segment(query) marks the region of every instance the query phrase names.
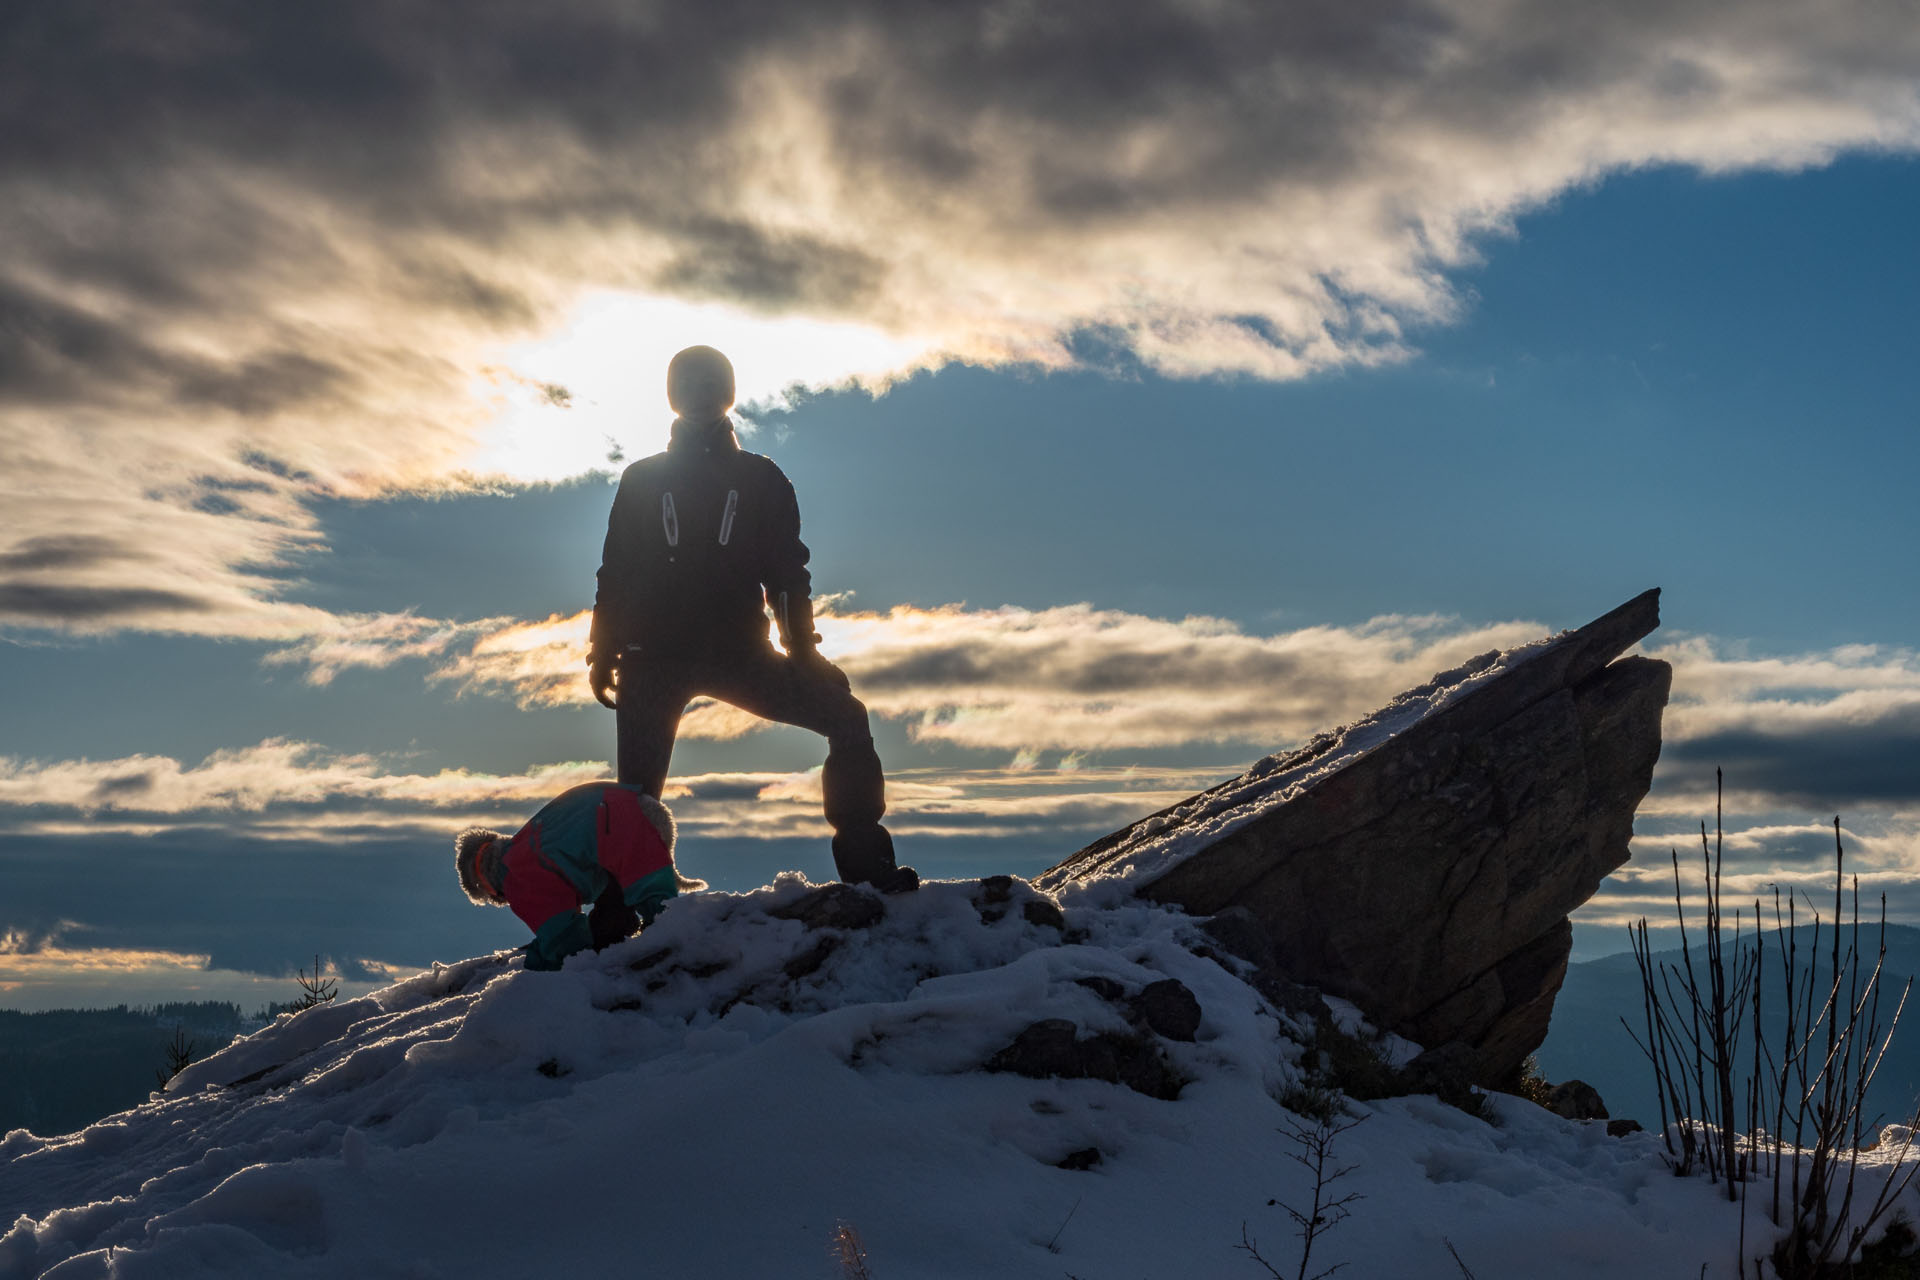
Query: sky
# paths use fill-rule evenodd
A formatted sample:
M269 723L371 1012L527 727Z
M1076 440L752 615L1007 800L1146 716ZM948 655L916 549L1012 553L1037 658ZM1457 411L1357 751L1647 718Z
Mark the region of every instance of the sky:
M585 690L586 617L617 471L666 441L665 361L693 342L726 350L740 374L742 440L779 463L798 490L827 651L874 714L901 856L932 876L1038 872L1103 833L1374 707L1465 657L1580 624L1657 585L1665 623L1643 649L1676 665L1662 759L1628 865L1577 918L1578 956L1620 949L1626 920L1665 909L1669 848L1696 848L1723 768L1732 897L1830 877L1835 815L1865 895L1920 923L1920 604L1913 586L1920 182L1920 31L1898 5L1437 3L1297 7L1226 3L470 4L456 16L386 5L25 3L0 13L0 997L19 1008L190 998L281 999L316 954L354 986L520 941L517 922L467 904L448 866L451 834L475 820L509 829L563 787L609 773L613 720ZM687 873L746 889L787 868L832 876L818 796L819 739L702 704L687 715L668 788Z

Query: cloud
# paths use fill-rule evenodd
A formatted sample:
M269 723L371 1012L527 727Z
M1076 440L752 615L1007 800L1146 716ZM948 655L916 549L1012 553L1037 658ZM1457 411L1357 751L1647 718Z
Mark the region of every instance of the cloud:
M380 842L402 837L440 845L458 828L478 822L510 830L567 787L609 776L600 762L556 762L505 775L446 769L431 773L409 773L399 761L329 751L315 744L275 739L244 748L217 751L195 765L164 756L138 755L106 760L35 761L0 757L0 833L55 838L145 837L169 831L207 830L222 840ZM1019 836L1072 841L1164 806L1235 771L1227 765L1209 768L1026 769L1016 776L997 769L904 769L889 775L889 824L901 835ZM799 773L722 773L670 778L665 796L682 831L705 838L776 839L799 836L825 839L818 769Z
M1913 651L1887 646L1850 645L1819 653L1754 658L1711 638L1690 637L1651 651L1675 665L1674 695L1665 720L1666 739L1661 768L1664 786L1676 795L1711 796L1714 768L1722 768L1733 790L1766 797L1769 807L1795 806L1830 815L1843 809L1920 803L1920 660Z
M1454 318L1463 304L1447 275L1519 212L1621 168L1678 163L1709 171L1818 164L1849 148L1912 148L1920 137L1920 33L1896 5L1824 10L1785 0L1639 7L1397 2L1285 10L1244 0L772 4L473 3L454 16L367 1L316 8L202 4L132 8L84 2L11 12L0 54L0 458L9 532L0 535L0 626L65 630L134 627L223 636L288 636L326 623L287 604L291 562L315 548L311 500L471 484L476 468L546 476L556 458L604 457L605 443L581 413L597 386L556 401L513 353L559 338L590 296L669 300L877 335L870 358L816 369L819 382L952 359L1067 366L1084 335L1168 374L1280 377L1399 358L1417 327ZM602 361L603 374L665 356L628 349ZM498 439L521 396L536 416Z
M885 613L821 612L824 651L847 671L870 711L905 722L918 740L1013 753L1037 750L1112 752L1228 742L1270 751L1355 718L1470 655L1535 639L1547 629L1528 622L1469 625L1451 619L1382 617L1356 627L1313 627L1261 636L1214 618L1159 619L1080 604L1044 610L897 607ZM1738 644L1691 636L1648 651L1675 666L1674 695L1665 717L1660 803L1683 803L1696 813L1719 765L1736 792L1821 808L1920 800L1920 673L1920 655L1887 646L1847 646L1827 652L1771 657L1743 657ZM582 613L484 631L466 652L452 652L431 674L469 691L506 693L526 705L586 705L582 660L590 615ZM720 704L701 702L683 722L682 736L727 740L765 723Z
M60 946L18 951L10 947L10 938L0 938L0 991L11 993L35 981L55 976L68 979L90 971L106 973L124 972L131 969L163 969L182 975L206 968L207 956L157 950L70 947Z
M434 670L431 679L457 683L462 689L508 693L524 706L583 705L593 700L586 682L585 656L588 646L591 610L569 616L553 615L536 622L512 622L480 636L465 654L458 655Z
M842 667L873 714L903 723L917 742L1005 753L1013 774L1038 751L1112 755L1226 745L1253 755L1279 749L1372 711L1399 692L1478 653L1536 639L1547 629L1527 621L1472 625L1441 618L1381 617L1355 627L1319 626L1259 636L1216 618L1160 619L1079 604L1043 610L897 607L884 613L841 611L830 601L818 617L825 652ZM1737 642L1683 636L1647 651L1676 668L1656 786L1641 813L1696 817L1712 808L1715 768L1725 770L1729 805L1749 812L1854 813L1920 802L1920 656L1890 646L1846 646L1823 652L1755 657ZM437 630L414 650L434 659L429 678L470 693L510 695L524 706L588 705L583 663L589 614ZM767 723L704 699L688 710L682 737L731 740ZM411 640L401 637L365 645L365 661L387 663Z
M332 616L324 627L275 649L261 659L265 664L304 667L304 677L310 684L325 685L345 669L382 669L407 659L440 658L457 646L509 624L507 619L483 619L470 622L453 622L422 618L412 614Z
M871 712L908 722L916 739L993 751L1116 751L1221 743L1279 746L1352 719L1472 655L1538 638L1545 628L1524 621L1471 627L1443 618L1382 617L1357 627L1313 627L1267 636L1251 635L1223 620L1200 617L1170 621L1080 604L1042 610L897 607L885 613L820 613L822 650L846 670ZM507 626L483 637L434 673L467 689L504 691L528 705L584 704L590 697L581 674L589 614ZM701 703L682 721L684 737L732 738L764 723L719 704Z
M1287 745L1363 712L1471 653L1535 639L1543 628L1523 622L1471 627L1447 620L1386 618L1353 628L1307 628L1260 637L1213 619L1166 620L1076 606L1040 611L950 608L820 614L826 650L852 674L857 693L931 747L995 753L1003 764L898 768L889 773L890 826L927 846L993 840L1050 863L1087 840L1236 773L1248 756ZM1831 874L1832 814L1843 811L1848 863L1870 898L1884 888L1908 919L1920 906L1920 800L1899 764L1910 759L1920 659L1907 650L1854 646L1818 653L1754 658L1737 644L1692 636L1651 651L1677 667L1662 762L1636 823L1633 859L1582 914L1583 923L1610 923L1666 911L1669 849L1677 846L1689 871L1698 855L1699 822L1714 818L1713 764L1724 764L1728 892L1747 902L1779 883L1822 894ZM0 832L61 843L109 838L179 836L294 848L317 839L343 849L401 840L434 847L469 821L509 827L568 785L606 775L602 762L552 763L509 774L410 769L405 758L334 752L312 743L272 740L190 762L146 754L99 761L0 760ZM667 799L696 847L822 848L818 772L707 773L670 779ZM466 630L427 653L437 676L474 691L548 702L584 701L578 660L586 619L581 615ZM339 659L382 663L425 642L405 627L367 636ZM714 707L696 707L687 720L688 735L727 736L736 730ZM1126 759L1192 757L1223 748L1221 761L1192 767L1132 768ZM1887 754L1890 764L1860 758L1856 738Z
M272 738L253 746L217 751L192 766L167 756L137 755L105 760L42 761L0 756L0 809L17 829L42 829L63 815L85 816L91 824L143 831L185 820L233 819L240 826L269 831L282 824L305 833L361 823L375 826L401 812L440 814L532 808L569 786L604 776L604 766L594 763L554 763L516 775L479 774L455 769L423 774L392 770L387 761L368 755L333 752L311 743Z
M1701 859L1701 825L1725 854L1725 898L1748 913L1756 897L1771 907L1774 887L1812 895L1800 911L1804 920L1811 905L1830 918L1835 846L1834 816L1839 815L1848 881L1859 876L1863 911L1874 914L1883 892L1895 919L1920 920L1920 781L1912 762L1920 758L1920 655L1893 647L1855 645L1806 654L1751 656L1741 644L1686 636L1649 652L1675 664L1673 696L1664 721L1665 740L1653 790L1636 815L1633 859L1580 914L1581 922L1619 925L1645 914L1657 925L1672 914L1671 852L1678 850L1689 911L1703 909L1695 883ZM1724 811L1724 832L1714 832L1717 806ZM1725 795L1716 794L1716 769L1725 775Z
M1729 921L1736 908L1749 929L1758 900L1763 922L1771 926L1777 889L1783 914L1791 897L1802 924L1817 914L1830 923L1834 918L1835 830L1826 823L1729 807L1723 833L1715 833L1711 804L1704 815L1710 840L1723 846L1722 898ZM1699 812L1690 821L1648 818L1644 810L1637 825L1630 862L1614 874L1576 917L1576 923L1616 928L1645 916L1656 930L1670 925L1674 915L1673 855L1678 854L1683 899L1691 927L1704 918ZM1862 920L1878 920L1880 896L1886 895L1890 920L1920 921L1920 807L1909 806L1872 813L1842 824L1844 913L1850 917L1856 880Z

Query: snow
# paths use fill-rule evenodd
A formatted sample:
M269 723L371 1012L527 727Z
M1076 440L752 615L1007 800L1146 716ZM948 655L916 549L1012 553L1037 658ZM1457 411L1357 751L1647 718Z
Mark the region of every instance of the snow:
M983 1276L1097 1280L1264 1275L1237 1246L1243 1225L1289 1275L1298 1257L1281 1202L1305 1205L1311 1187L1279 1131L1293 1119L1277 1100L1300 1081L1303 1029L1276 1013L1222 961L1203 957L1194 920L1143 901L1066 905L1066 931L1025 918L1026 886L996 915L978 882L933 883L893 899L870 929L809 929L772 913L811 890L794 874L754 893L683 896L643 936L550 973L526 973L512 952L439 967L380 991L287 1016L184 1072L147 1106L51 1139L16 1131L0 1140L0 1277L487 1277L573 1272L646 1277L837 1277L829 1243L840 1222L857 1228L876 1280ZM1343 1261L1353 1276L1456 1276L1449 1240L1480 1278L1732 1274L1739 1215L1705 1180L1672 1178L1651 1135L1614 1139L1509 1097L1492 1098L1493 1126L1429 1097L1347 1104L1364 1121L1339 1138L1335 1156L1364 1200L1314 1247L1314 1270ZM1172 976L1196 994L1204 1015L1195 1041L1157 1044L1187 1083L1175 1101L1159 1101L1112 1083L988 1073L981 1065L1035 1020L1066 1017L1086 1033L1127 1030L1124 1013L1075 980L1098 975L1135 990ZM1069 1172L1055 1162L1091 1146L1102 1154L1094 1169ZM1350 1005L1341 1023L1366 1030Z
M1040 886L1092 904L1120 901L1189 858L1344 769L1424 719L1575 635L1565 632L1507 650L1486 652L1405 692L1365 718L1314 738L1301 748L1264 757L1240 776L1137 824L1090 862L1074 862L1070 876L1042 875Z

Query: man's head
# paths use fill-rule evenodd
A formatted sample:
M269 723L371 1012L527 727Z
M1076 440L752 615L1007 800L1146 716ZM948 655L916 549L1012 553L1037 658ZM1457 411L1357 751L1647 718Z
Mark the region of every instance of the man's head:
M505 840L498 832L474 826L461 832L455 839L456 867L462 888L473 902L480 905L502 905L506 902L501 852Z
M679 416L691 423L702 424L720 419L732 405L735 397L735 380L733 366L722 353L710 346L693 346L680 351L670 362L667 379L667 392L670 405Z

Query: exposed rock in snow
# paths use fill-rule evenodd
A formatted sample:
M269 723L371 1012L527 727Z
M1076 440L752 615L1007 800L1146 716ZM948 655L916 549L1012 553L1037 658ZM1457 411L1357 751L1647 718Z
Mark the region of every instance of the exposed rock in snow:
M1262 925L1279 975L1350 999L1381 1024L1425 1045L1459 1042L1472 1048L1481 1081L1503 1080L1542 1042L1572 944L1568 918L1627 857L1634 811L1649 787L1672 670L1664 662L1618 655L1658 626L1658 590L1628 602L1585 627L1503 653L1488 653L1401 696L1379 712L1096 842L1038 878L1041 887L1108 901L1117 889L1207 916L1240 906Z

